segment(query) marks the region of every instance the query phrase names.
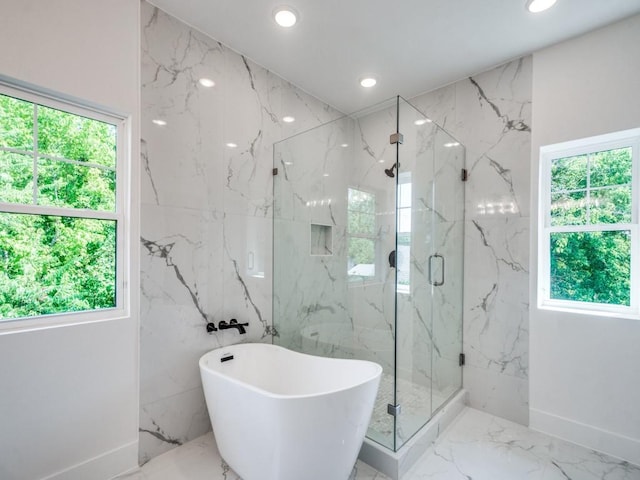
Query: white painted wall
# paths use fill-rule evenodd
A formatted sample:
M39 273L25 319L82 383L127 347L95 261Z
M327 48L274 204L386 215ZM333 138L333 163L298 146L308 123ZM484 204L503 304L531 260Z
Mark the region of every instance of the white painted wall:
M640 319L625 319L545 311L537 308L537 220L539 150L541 146L640 126L640 15L535 53L533 72L533 99L531 256L530 421L531 427L622 458L640 465Z
M139 268L138 257L139 60L139 2L130 0L111 0L107 2L95 0L4 0L0 9L0 75L7 77L130 116L133 197L131 203L133 221L131 231L134 250L131 263L131 315L125 318L89 324L25 331L0 331L0 478L5 480L64 479L105 479L137 465Z

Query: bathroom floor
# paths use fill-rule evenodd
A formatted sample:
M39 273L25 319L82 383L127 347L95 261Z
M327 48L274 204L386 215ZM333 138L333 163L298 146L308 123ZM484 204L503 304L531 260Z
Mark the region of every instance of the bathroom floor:
M525 427L467 407L453 423L401 480L470 480L568 480L640 480L640 468L600 453L532 431ZM118 480L241 480L238 476L228 468L219 455L212 434L210 433L155 458L134 472L118 477ZM388 478L362 462L358 462L349 480L388 480Z

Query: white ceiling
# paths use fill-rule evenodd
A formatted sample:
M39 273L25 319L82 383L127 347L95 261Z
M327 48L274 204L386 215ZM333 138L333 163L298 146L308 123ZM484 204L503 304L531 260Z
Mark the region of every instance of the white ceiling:
M550 45L640 12L640 0L559 0L551 10L535 15L525 10L525 0L282 0L152 0L153 4L239 52L343 112L350 113L398 94L408 98L450 83ZM283 29L273 22L272 11L281 4L291 5L300 15L298 23L290 29ZM367 73L379 77L378 85L371 89L363 89L357 81Z

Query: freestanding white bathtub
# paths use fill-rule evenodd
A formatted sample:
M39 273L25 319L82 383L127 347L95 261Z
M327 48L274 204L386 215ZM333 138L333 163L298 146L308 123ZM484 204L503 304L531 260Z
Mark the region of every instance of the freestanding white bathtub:
M347 480L354 465L369 423L382 371L379 365L368 361L325 358L298 353L275 345L250 343L216 349L202 356L199 363L206 401L218 447L223 458L236 473L246 480Z

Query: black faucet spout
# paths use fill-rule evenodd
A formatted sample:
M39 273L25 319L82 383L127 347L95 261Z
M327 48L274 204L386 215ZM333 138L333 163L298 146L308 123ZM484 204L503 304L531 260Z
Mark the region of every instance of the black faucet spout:
M240 323L235 319L231 319L228 323L223 320L219 322L218 328L221 330L232 329L234 328L238 330L239 334L246 334L246 330L245 328L250 324L246 323Z

